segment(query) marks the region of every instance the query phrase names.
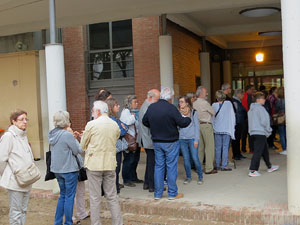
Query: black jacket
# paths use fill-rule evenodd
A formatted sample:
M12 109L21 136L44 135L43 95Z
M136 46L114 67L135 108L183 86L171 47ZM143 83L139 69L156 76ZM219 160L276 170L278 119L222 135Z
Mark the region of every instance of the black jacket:
M247 117L247 112L245 108L244 107L241 102L234 98L232 99L233 103L234 107L235 105L236 111L235 115L236 117L236 124L242 124L246 121Z
M142 120L143 124L147 127L149 127L153 142L173 142L178 140L179 136L178 127L183 128L187 127L191 123L191 119L188 117L183 117L175 106L169 103L168 101L160 99L159 101L150 105L147 111Z

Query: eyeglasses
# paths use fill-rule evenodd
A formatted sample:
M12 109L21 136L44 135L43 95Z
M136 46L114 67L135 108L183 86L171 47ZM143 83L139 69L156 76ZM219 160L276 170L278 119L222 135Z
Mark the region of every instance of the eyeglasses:
M22 118L24 119L17 119L17 121L24 121L28 122L30 120L26 118Z

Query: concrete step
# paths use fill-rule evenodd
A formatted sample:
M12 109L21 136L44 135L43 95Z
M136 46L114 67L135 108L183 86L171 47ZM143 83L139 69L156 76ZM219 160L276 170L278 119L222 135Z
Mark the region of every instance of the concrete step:
M150 215L139 215L131 213L123 213L123 216L124 224L131 225L236 225L238 224L230 223L217 222L209 221L204 221L180 218L164 216ZM109 211L102 211L101 215L102 223L105 224L111 224L111 215Z

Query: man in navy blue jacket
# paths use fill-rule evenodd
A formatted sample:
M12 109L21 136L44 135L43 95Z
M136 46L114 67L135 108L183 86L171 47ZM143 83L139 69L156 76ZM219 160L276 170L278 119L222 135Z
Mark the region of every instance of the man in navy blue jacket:
M157 201L162 197L164 188L164 179L165 169L167 169L167 174L168 192L169 200L177 199L183 197L183 193L178 193L178 190L176 182L178 173L177 168L179 153L179 136L178 127L182 128L186 127L191 123L191 119L188 117L183 117L175 106L168 102L172 100L174 94L173 90L165 86L161 91L161 99L157 102L150 105L142 121L145 126L150 128L150 132L152 137L155 153L155 165L154 180L155 188L154 197Z

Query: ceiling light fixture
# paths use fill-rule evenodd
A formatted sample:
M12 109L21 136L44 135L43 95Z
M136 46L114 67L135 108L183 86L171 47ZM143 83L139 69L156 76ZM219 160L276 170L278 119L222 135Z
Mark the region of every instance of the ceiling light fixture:
M257 7L255 8L251 8L245 9L240 11L239 14L248 17L262 17L269 16L281 11L280 8L274 7Z
M258 35L261 36L281 36L282 35L282 31L269 31L267 32L258 32Z

